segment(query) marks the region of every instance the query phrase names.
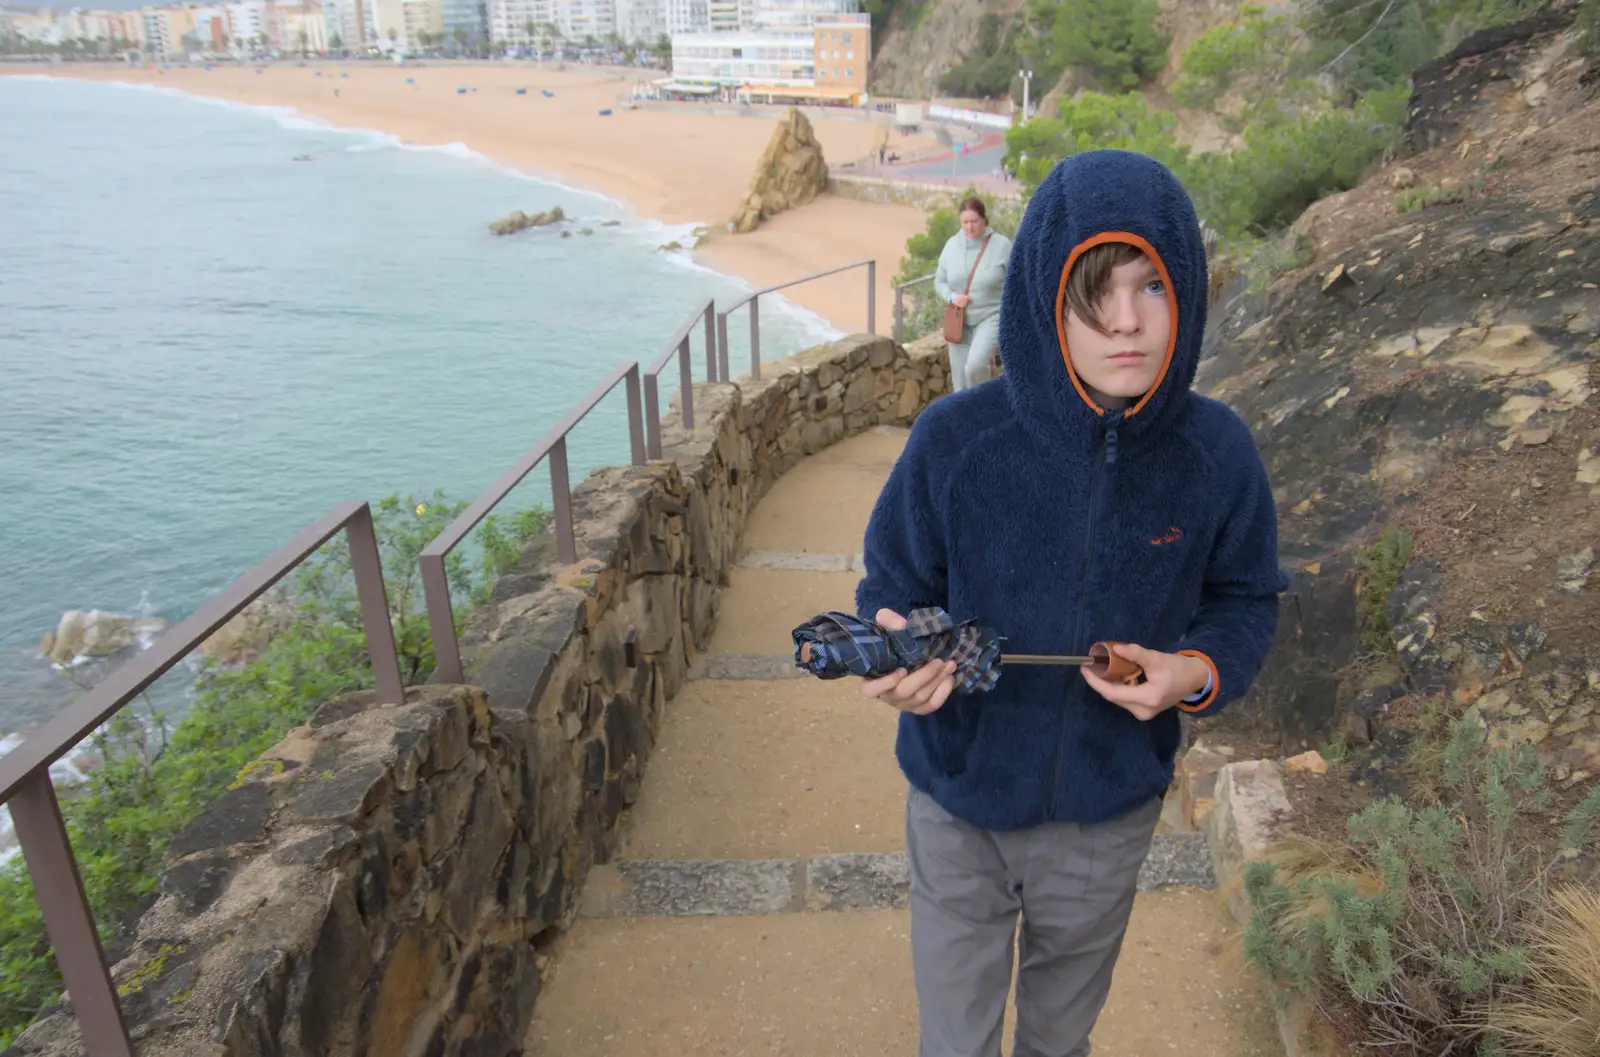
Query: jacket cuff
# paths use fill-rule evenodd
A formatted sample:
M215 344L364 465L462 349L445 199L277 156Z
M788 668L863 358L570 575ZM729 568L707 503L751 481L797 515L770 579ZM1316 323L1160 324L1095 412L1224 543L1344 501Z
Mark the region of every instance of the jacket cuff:
M1204 662L1210 670L1210 692L1200 700L1192 702L1183 699L1176 704L1178 708L1187 712L1199 712L1208 707L1215 699L1221 688L1220 674L1214 661L1206 654L1197 650L1178 650L1178 655L1196 657Z

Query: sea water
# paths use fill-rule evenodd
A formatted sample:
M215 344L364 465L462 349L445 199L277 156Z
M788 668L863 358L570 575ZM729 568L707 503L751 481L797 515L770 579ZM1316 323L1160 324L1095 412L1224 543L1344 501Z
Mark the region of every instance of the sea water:
M79 692L38 650L65 610L91 608L178 621L339 501L444 491L455 500L475 498L619 363L651 360L695 305L709 295L728 303L751 288L659 248L687 234L635 216L620 201L521 175L458 146L411 149L388 135L334 129L284 110L204 100L157 88L32 77L0 77L0 735L17 732L57 711ZM570 435L572 483L595 467L627 462L626 401L621 386ZM772 297L762 302L762 354L771 359L837 335L820 319ZM496 239L486 225L516 208L531 212L558 205L574 220L565 239L549 228ZM519 507L548 501L548 472L539 466L513 494ZM695 377L704 378L701 329L694 336ZM662 410L677 379L672 367L663 374Z

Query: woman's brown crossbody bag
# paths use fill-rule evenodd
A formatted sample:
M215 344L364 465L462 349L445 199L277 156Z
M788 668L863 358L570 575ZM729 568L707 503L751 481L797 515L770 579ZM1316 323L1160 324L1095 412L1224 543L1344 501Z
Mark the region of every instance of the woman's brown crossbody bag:
M965 306L958 306L951 303L945 303L943 317L943 336L947 342L960 343L964 334L965 324ZM973 279L992 236L992 232L985 237L962 294L969 294Z

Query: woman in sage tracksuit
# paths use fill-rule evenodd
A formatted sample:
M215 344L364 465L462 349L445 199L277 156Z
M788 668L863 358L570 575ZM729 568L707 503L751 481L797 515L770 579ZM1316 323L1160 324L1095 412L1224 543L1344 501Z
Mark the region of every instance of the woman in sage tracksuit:
M990 229L983 200L970 196L960 203L961 230L949 239L941 252L934 278L936 289L943 303L967 304L962 342L949 344L952 391L965 389L988 379L998 350L998 326L1002 292L1012 245L1006 236ZM964 295L970 274L972 278L970 290Z

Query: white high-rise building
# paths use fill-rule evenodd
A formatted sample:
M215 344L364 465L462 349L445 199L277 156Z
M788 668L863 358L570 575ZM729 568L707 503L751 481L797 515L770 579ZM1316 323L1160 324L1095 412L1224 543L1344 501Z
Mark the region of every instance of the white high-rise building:
M810 36L814 25L819 21L826 21L840 15L852 14L860 12L860 0L752 0L753 24L741 27L749 31Z
M661 0L666 31L670 34L709 32L711 27L708 0Z
M617 32L623 41L653 46L662 34L668 32L663 15L663 4L658 0L616 0Z
M548 25L557 24L554 0L487 0L487 16L490 38L497 42L522 45L537 44Z
M564 38L575 43L581 43L591 39L598 42L617 31L617 22L613 0L553 0L557 24Z

